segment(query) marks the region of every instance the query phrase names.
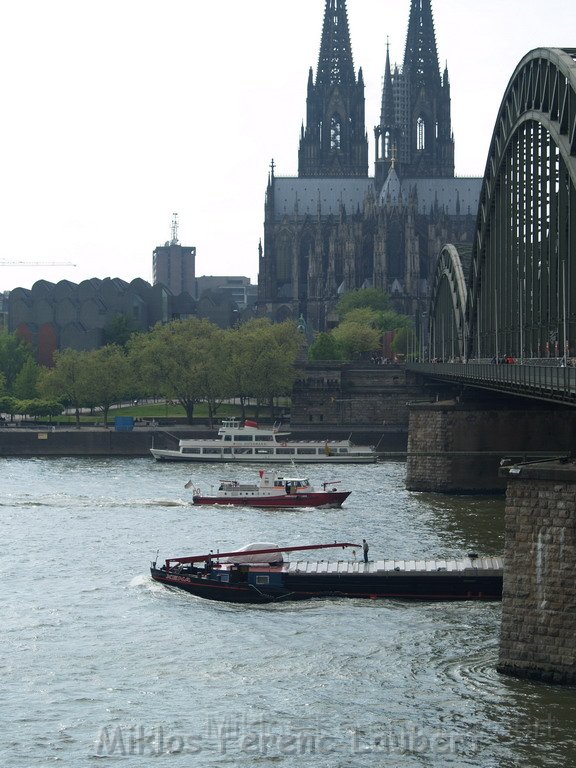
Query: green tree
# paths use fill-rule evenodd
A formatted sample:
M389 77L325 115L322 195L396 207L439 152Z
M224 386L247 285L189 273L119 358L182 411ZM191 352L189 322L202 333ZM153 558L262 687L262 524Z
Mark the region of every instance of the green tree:
M359 322L348 322L346 321L341 323L331 332L340 348L342 349L347 359L352 361L359 360L367 354L371 353L380 349L381 345L381 334L379 329L373 327Z
M130 368L126 353L121 347L115 344L111 344L86 353L84 360L84 375L86 383L86 398L92 407L98 407L102 409L104 425L107 426L110 407L129 393L130 389Z
M3 395L0 399L0 413L6 413L10 415L10 420L13 421L14 420L14 416L18 411L18 402L16 398L7 395Z
M198 389L200 396L207 404L209 423L212 424L217 411L224 399L232 397L234 393L230 362L228 355L229 345L227 341L227 332L214 325L206 329L206 333L199 337L197 341L197 358L201 362L198 380Z
M288 321L276 325L265 321L258 334L259 346L250 364L249 370L251 378L251 389L254 395L259 401L268 403L272 417L274 417L274 398L291 393L293 383L298 373L295 365L297 356L302 343L302 336L295 323Z
M339 361L346 358L336 339L332 333L322 332L317 335L310 347L308 353L308 359L312 361L328 360Z
M272 415L274 410L273 398L290 392L295 375L294 363L303 340L302 335L293 322L273 324L267 319L257 317L227 332L228 360L228 367L231 373L233 395L240 400L243 419L246 415L246 403L250 397L270 404Z
M110 322L103 328L103 338L105 346L113 344L123 347L126 347L128 341L131 336L136 330L133 320L126 313L121 313L114 316Z
M246 405L249 398L256 396L254 369L257 364L262 353L262 348L271 325L269 319L257 318L248 321L229 331L227 335L229 362L229 368L232 379L233 395L239 399L241 408L241 419L246 418Z
M348 292L338 301L337 310L340 321L339 325L328 334L320 334L310 350L309 360L330 359L358 360L373 352L382 352L382 336L384 332L411 328L412 324L411 318L400 314L389 307L389 296L379 289L368 288Z
M412 327L412 318L408 316L398 313L393 310L389 310L381 314L380 323L380 327L382 331L389 331Z
M25 340L12 333L0 332L0 372L4 377L6 390L11 394L14 382L17 375L28 360L33 360L33 350L30 344Z
M348 314L352 310L360 308L368 308L378 312L383 312L389 309L389 297L387 293L381 290L374 288L364 288L350 291L341 296L338 302L336 309L339 319L343 320Z
M368 307L359 307L351 310L347 313L343 322L355 323L369 327L379 329L382 327L383 313Z
M179 402L185 410L188 423L192 423L195 404L203 400L206 390L204 367L208 364L209 346L205 342L206 338L212 335L217 327L206 320L191 318L183 321L178 320L164 325L157 324L149 333L134 335L128 343L130 361L136 374L150 391Z
M15 412L23 415L27 415L36 419L39 417L49 417L56 416L62 413L64 406L57 401L34 398L32 399L25 399L16 401L16 408Z
M44 369L38 385L40 392L48 398L52 397L63 401L65 405L70 405L75 409L76 427L80 429L80 408L90 404L89 399L90 395L89 384L86 374L86 353L70 349L54 352L54 367L50 369Z
M26 359L21 368L14 378L12 390L14 397L21 399L35 399L38 395L38 383L40 375L40 368L31 357Z
M397 355L401 355L405 357L405 359L414 359L417 355L417 348L418 344L417 337L413 328L409 327L399 328L392 343L392 349Z

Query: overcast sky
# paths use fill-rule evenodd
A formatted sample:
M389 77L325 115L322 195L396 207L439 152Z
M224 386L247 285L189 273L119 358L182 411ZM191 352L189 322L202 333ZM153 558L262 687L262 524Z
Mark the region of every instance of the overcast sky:
M152 250L169 239L173 211L179 214L179 242L197 247L196 275L246 275L257 281L258 240L262 237L265 193L270 161L274 158L277 175L296 175L299 134L305 111L308 69L316 71L325 0L11 0L2 4L0 43L1 154L0 161L0 261L71 261L76 267L0 267L0 290L31 286L37 279L81 281L89 277L152 278ZM457 176L482 176L495 118L507 83L523 55L537 46L576 47L576 3L558 0L432 0L440 67L449 64ZM366 91L366 123L370 144L370 170L373 174L373 127L378 121L387 36L393 64L402 62L411 0L347 0L354 66L363 68Z

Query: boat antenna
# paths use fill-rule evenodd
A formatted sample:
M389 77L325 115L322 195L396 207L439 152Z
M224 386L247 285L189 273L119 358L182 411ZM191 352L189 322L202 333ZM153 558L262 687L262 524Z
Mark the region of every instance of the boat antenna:
M375 450L377 450L384 437L384 433L382 433L378 442L375 447Z
M159 548L156 553L156 555L154 560L152 563L152 567L155 568L157 563L159 552Z

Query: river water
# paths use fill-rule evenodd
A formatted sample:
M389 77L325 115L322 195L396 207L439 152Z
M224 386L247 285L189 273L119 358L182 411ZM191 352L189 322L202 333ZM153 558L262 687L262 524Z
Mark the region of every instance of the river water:
M464 766L504 768L576 765L576 691L502 677L496 671L501 604L415 604L396 601L325 600L250 607L215 603L167 589L149 580L148 567L158 548L161 559L266 540L288 545L368 539L372 558L456 557L467 553L502 554L504 499L414 494L404 489L405 464L394 462L362 467L305 467L314 484L334 479L353 491L342 510L263 511L246 508L192 508L184 485L190 478L205 491L223 478L254 480L257 469L163 464L146 459L5 459L0 460L4 491L0 501L2 607L0 765L9 768L52 766L259 766L368 767Z

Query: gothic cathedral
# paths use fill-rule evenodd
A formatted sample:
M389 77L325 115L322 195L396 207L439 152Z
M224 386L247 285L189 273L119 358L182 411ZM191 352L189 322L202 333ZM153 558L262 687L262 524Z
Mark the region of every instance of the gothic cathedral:
M403 66L392 69L387 45L380 122L375 128L374 176L369 176L369 155L362 68L355 74L345 0L326 0L323 26L316 78L310 68L307 87L306 124L302 127L298 156L298 178L277 176L272 163L265 200L264 244L259 246L258 312L277 321L304 318L311 331L327 330L335 320L333 310L340 295L356 288L375 287L388 291L396 310L414 316L427 307L431 276L443 244L451 242L465 255L473 236L482 179L454 177L454 141L451 128L450 87L447 68L440 75L431 4L431 0L412 0Z

